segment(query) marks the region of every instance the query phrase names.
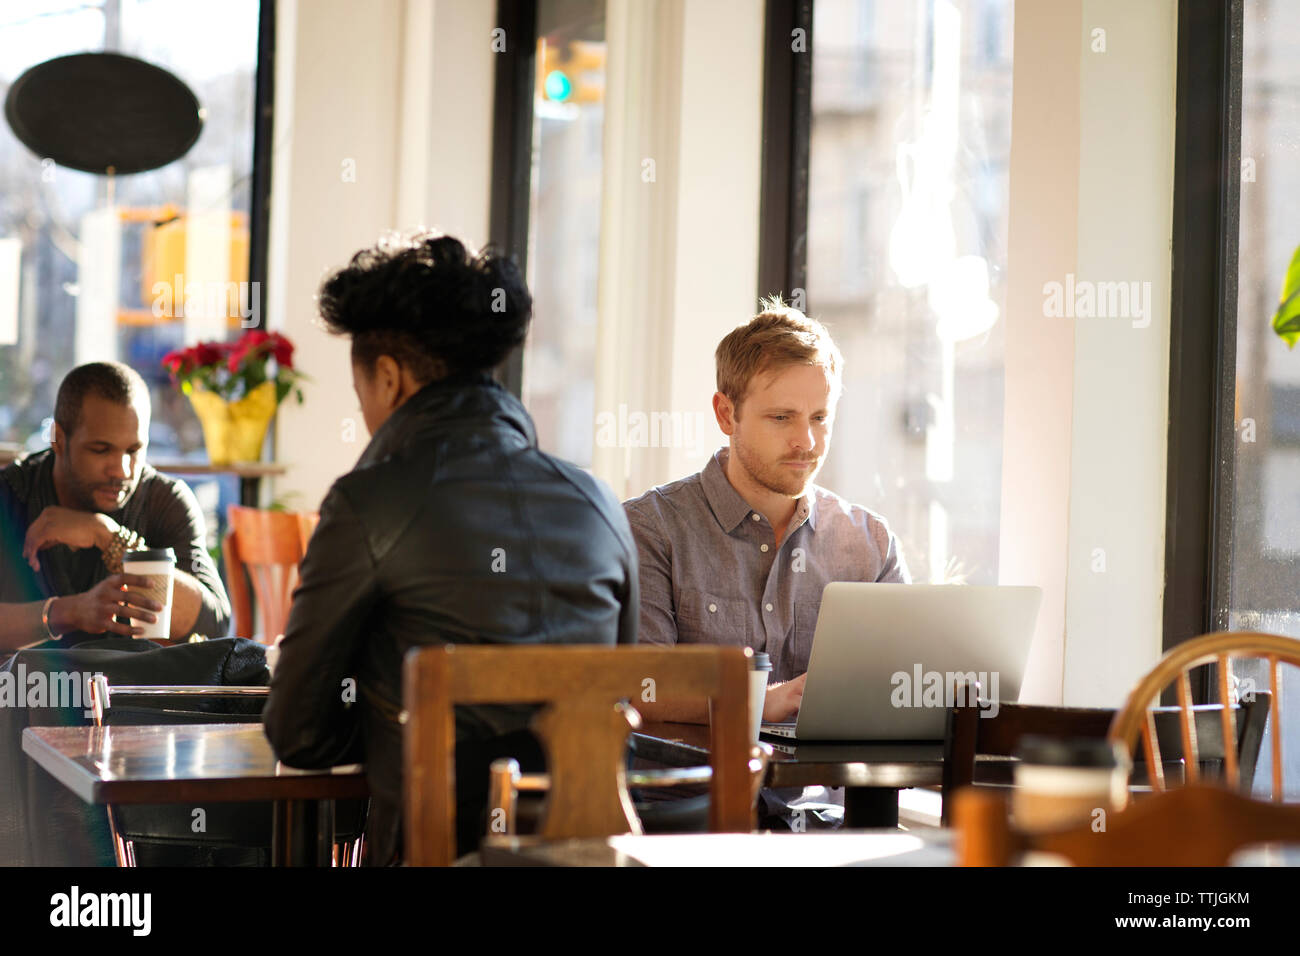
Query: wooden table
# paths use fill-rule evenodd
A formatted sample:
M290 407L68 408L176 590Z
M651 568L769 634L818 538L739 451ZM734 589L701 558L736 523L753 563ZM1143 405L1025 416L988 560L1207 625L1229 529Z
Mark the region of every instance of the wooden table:
M855 828L896 827L898 823L898 790L915 787L938 786L942 783L943 742L796 743L792 740L764 739L774 750L764 783L768 788L817 786L845 787L845 826ZM636 755L674 767L708 763L709 731L708 725L646 721L632 739Z
M886 829L794 834L701 834L634 836L548 841L525 837L491 838L480 846L477 862L484 866L724 866L753 867L816 866L955 866L951 831L929 831L915 834Z
M260 724L144 725L97 727L28 727L21 737L24 752L86 803L99 805L263 801L274 801L272 864L278 866L329 865L334 825L334 800L369 796L364 770L359 765L329 770L299 770L278 764Z
M232 474L238 477L240 485L240 504L246 507L260 508L260 485L263 478L282 476L287 470L284 465L272 462L233 463L219 466L203 463L164 460L150 463L157 471L167 474L186 475L213 475Z

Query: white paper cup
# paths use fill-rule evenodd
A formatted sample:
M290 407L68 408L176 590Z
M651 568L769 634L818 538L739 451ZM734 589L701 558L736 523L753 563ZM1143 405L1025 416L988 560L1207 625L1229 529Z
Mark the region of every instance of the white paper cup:
M1020 762L1015 766L1011 816L1020 830L1041 832L1087 824L1096 818L1097 811L1110 812L1125 807L1130 766L1126 753L1117 746L1102 740L1028 736L1021 739L1017 752Z
M132 626L142 627L144 632L135 636L145 639L166 639L170 637L170 626L174 573L176 560L173 548L127 552L123 557L123 573L143 576L150 579L150 585L144 589L149 596L163 605L163 609L156 613L157 620L153 623L139 619L132 619Z

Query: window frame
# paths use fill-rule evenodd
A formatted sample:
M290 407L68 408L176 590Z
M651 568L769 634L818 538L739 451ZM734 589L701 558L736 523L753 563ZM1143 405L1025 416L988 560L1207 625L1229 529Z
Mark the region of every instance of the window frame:
M762 135L758 284L758 297L780 292L789 297L806 288L807 262L807 227L812 107L813 0L766 0L763 78ZM792 50L795 29L803 29L804 49L800 54Z
M489 241L498 251L515 261L523 275L527 275L527 260L530 219L533 109L536 63L538 0L497 0L496 27L504 32L505 50L496 53L492 131L492 164L489 221ZM522 345L511 352L496 371L497 380L518 399L522 400L523 361L524 351Z
M1227 627L1231 585L1234 471L1237 305L1244 0L1179 0L1178 17L1171 306L1163 651L1199 635ZM1209 669L1204 669L1197 699L1212 700Z
M1234 414L1242 81L1243 0L1179 0L1178 16L1172 280L1164 606L1161 650L1166 651L1193 637L1227 626L1231 587ZM760 215L759 294L805 287L809 151L811 129L812 20L814 0L767 0L764 77L762 206ZM801 58L790 53L790 31L800 25L807 30L808 54Z
M259 7L258 50L254 82L255 95L248 276L257 297L257 322L252 328L264 328L268 302L267 281L269 266L272 167L273 151L276 56L276 0L261 0Z

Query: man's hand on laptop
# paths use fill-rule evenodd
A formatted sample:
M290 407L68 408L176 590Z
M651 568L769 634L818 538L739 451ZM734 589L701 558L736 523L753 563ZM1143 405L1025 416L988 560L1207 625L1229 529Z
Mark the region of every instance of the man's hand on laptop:
M784 683L770 685L767 690L763 711L763 721L778 723L793 719L798 713L803 695L806 673Z

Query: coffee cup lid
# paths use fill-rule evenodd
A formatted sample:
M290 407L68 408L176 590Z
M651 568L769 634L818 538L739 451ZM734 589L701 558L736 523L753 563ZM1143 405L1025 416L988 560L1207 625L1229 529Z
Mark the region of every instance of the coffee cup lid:
M1123 762L1121 758L1122 749L1102 739L1090 738L1062 738L1032 735L1028 735L1020 739L1016 755L1023 763L1036 765L1089 768L1114 768Z
M148 549L126 552L123 556L123 563L168 561L175 564L176 558L173 548L163 548Z
M765 652L752 652L751 670L772 670L770 655Z

